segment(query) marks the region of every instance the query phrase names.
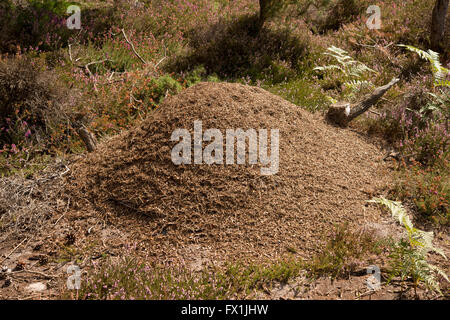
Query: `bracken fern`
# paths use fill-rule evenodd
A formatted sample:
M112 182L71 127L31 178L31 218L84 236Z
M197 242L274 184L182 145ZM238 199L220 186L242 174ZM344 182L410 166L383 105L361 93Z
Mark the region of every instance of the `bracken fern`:
M403 280L408 277L412 278L415 289L421 280L431 289L441 293L439 284L435 277L435 273L439 274L449 282L449 279L446 273L437 267L427 262L427 254L430 252L435 252L441 255L446 259L444 252L433 245L434 232L425 232L414 227L406 211L400 202L392 201L381 197L368 201L370 202L384 205L389 209L393 218L397 220L407 230L408 240L403 239L393 245L393 252L390 256L392 264L392 271L391 278L398 276Z
M346 88L350 89L351 93L354 94L366 88L373 88L374 86L371 82L365 79L369 73L375 73L375 71L364 64L355 60L350 56L349 56L347 51L331 45L324 54L333 58L338 62L338 64L316 67L312 70L322 71L326 72L329 71L336 71L342 75L343 79L343 83ZM327 98L333 103L338 102L330 97Z
M445 78L450 74L450 70L442 66L439 60L439 53L435 52L431 50L425 51L416 47L410 45L406 45L400 44L399 47L403 47L414 53L418 54L420 58L424 59L429 61L433 75L434 79L434 87L450 87L450 81Z

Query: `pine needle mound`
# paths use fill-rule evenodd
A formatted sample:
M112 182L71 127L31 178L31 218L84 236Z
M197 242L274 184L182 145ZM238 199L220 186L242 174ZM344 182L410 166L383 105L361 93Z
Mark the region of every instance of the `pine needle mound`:
M172 253L194 244L212 250L221 257L232 256L275 257L292 250L304 255L316 249L323 239L324 232L332 229L335 224L346 222L357 224L379 219L381 213L375 208L365 207L366 202L385 184L384 180L389 171L383 161L383 153L352 130L333 127L325 123L319 115L314 115L260 88L231 83L201 83L175 96L170 97L149 117L136 127L101 144L98 149L73 165L67 184L67 190L80 210L90 206L92 210L115 218L116 223L142 233L154 247L155 252ZM195 120L202 120L204 130L217 127L225 136L225 129L280 129L279 171L276 175L261 176L260 165L209 165L205 164L175 165L171 159L171 150L177 143L170 140L173 130L181 128L188 129L192 134Z

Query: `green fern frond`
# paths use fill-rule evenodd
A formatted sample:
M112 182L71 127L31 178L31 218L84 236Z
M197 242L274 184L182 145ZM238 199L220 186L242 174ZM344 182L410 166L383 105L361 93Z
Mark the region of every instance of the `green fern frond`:
M355 60L350 56L349 57L348 52L342 49L333 46L326 49L328 50L323 54L334 58L340 65L332 65L320 67L316 67L315 70L320 70L324 71L327 70L336 69L344 73L345 75L350 76L361 77L364 73L369 72L376 72L360 62Z
M333 46L332 46L327 49L327 50L331 52L336 54L337 55L343 56L349 54L346 51L340 48Z
M395 276L399 276L403 279L406 277L411 277L416 285L421 281L425 283L430 288L442 294L439 285L434 275L439 274L445 279L450 282L447 274L436 266L432 265L427 262L427 254L432 251L442 255L446 260L446 255L440 248L434 247L433 242L434 236L433 232L428 232L421 230L415 228L412 223L405 209L400 202L392 201L380 196L367 202L380 204L385 206L390 210L392 217L398 221L407 231L409 243L402 239L397 243L393 245L394 252L390 256L394 266L392 272L391 278Z
M363 88L370 88L375 86L370 82L368 81L354 80L350 80L352 81L345 82L344 85L349 88L353 90L359 90Z
M450 87L450 80L439 80L435 82L435 86L438 87Z
M335 104L339 101L335 99L330 96L326 96L326 98L331 104Z
M340 67L336 65L328 65L330 66L316 67L312 70L324 71L333 70L338 70L344 72L344 70Z
M353 97L356 93L360 92L364 89L374 87L374 85L368 80L369 76L369 73L376 73L376 71L368 67L364 64L356 60L349 56L348 52L340 48L331 45L324 54L331 57L338 63L325 66L317 66L312 70L328 72L326 71L341 73L341 81L350 91L350 93L346 92L349 97Z
M419 55L419 57L425 60L428 60L433 74L434 80L434 87L450 87L450 81L445 78L450 74L450 70L442 66L442 65L439 59L439 53L435 52L431 50L425 51L413 46L400 44L399 47L403 47L410 51L415 53Z
M405 226L408 230L412 230L413 226L406 211L401 203L401 202L392 201L387 199L383 197L379 197L381 198L377 198L367 201L373 203L381 204L387 207L390 211L393 218L397 220L401 225Z
M430 265L431 269L437 273L441 276L447 281L450 282L450 280L447 274L441 269L440 268L433 265Z
M359 77L363 75L367 72L374 73L376 73L376 71L372 69L361 63L358 63L357 61L357 64L355 66L350 69L350 75L358 76Z
M410 45L406 45L400 44L397 46L402 47L403 47L407 49L412 52L414 52L419 55L422 59L430 60L431 57L430 56L429 52L424 51L420 49Z

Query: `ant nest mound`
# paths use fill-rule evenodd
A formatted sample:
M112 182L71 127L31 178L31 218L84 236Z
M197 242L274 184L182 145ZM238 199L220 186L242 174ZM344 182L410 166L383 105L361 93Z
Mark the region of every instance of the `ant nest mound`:
M242 256L256 258L273 258L293 251L306 256L323 243L323 235L340 223L362 224L379 220L381 213L374 206L365 207L366 202L386 183L385 178L389 173L381 151L354 132L328 125L320 115L314 115L260 88L230 83L201 83L167 99L150 116L135 127L100 144L97 150L74 164L67 180L67 192L72 198L74 211L91 210L110 217L116 225L145 235L155 254L169 255L194 245L209 249L221 258ZM245 150L232 144L227 135L240 129L255 139L257 150L253 149L251 139L245 140Z

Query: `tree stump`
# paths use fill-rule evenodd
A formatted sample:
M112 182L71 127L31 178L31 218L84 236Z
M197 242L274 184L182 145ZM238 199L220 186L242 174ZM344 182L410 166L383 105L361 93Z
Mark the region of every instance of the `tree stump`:
M349 122L365 112L372 106L377 103L380 98L393 86L400 80L394 77L387 85L380 87L376 88L373 93L365 97L361 102L354 104L343 102L332 105L329 109L326 116L327 120L331 122L339 125L343 127L348 126Z
M88 151L88 152L92 152L96 149L97 145L97 142L94 136L91 132L89 132L85 126L80 126L77 131L80 137L86 146Z

